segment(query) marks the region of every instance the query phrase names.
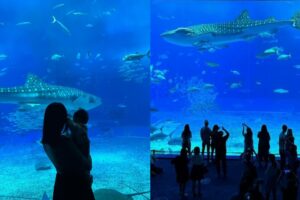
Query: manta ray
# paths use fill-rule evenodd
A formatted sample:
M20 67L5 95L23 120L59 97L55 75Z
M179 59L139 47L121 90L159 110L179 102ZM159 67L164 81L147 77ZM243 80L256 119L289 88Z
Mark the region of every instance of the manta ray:
M247 10L243 10L240 14L235 20L226 23L204 24L197 25L185 27L180 27L173 30L170 30L161 34L164 39L169 42L177 45L191 47L195 47L202 51L206 50L211 51L225 47L232 42L243 41L255 38L265 33L274 33L280 28L286 26L291 26L295 28L300 29L300 12L290 19L286 20L277 20L272 17L265 19L261 20L257 20L251 19Z
M26 110L29 108L44 106L44 107L53 102L60 102L64 104L69 110L75 110L79 108L83 108L89 110L98 107L101 103L101 99L98 97L75 88L67 87L63 86L53 85L46 83L40 79L35 75L29 74L24 85L20 86L4 88L0 88L0 103L4 103L19 104L20 108Z

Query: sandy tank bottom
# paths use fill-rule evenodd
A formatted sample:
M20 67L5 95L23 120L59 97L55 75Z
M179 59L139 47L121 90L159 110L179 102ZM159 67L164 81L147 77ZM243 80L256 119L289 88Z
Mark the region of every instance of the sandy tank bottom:
M147 135L148 128L140 127L123 127L115 130L113 135L104 137L99 134L91 138L91 153L93 161L93 167L92 174L94 177L93 190L104 188L114 189L125 194L131 194L141 192L150 191L149 168L149 136L142 137L137 136L142 134ZM11 135L7 141L0 144L0 155L1 159L0 166L0 195L1 199L13 199L8 196L42 199L44 191L52 200L52 195L56 171L46 157L42 147L34 137L39 133L34 133L35 136L30 135ZM150 199L150 194L148 194L132 197L136 200ZM47 166L51 165L51 169L36 171L36 165Z

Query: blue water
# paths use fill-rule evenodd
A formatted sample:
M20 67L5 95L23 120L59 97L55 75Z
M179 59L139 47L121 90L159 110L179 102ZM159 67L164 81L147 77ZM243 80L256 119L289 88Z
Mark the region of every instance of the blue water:
M104 188L111 188L127 194L144 191L149 191L148 168L148 154L149 142L148 138L149 108L149 89L148 73L149 59L145 57L137 63L125 63L122 59L125 55L137 52L143 54L149 50L150 34L150 9L148 3L123 0L101 1L97 0L75 1L37 1L33 0L25 1L0 1L0 88L11 87L24 85L28 74L34 74L47 84L59 85L78 89L101 98L102 102L100 106L90 110L89 135L92 144L91 148L94 165L92 172L95 178L93 189ZM0 127L0 156L2 161L0 167L0 175L2 182L0 190L0 195L41 198L44 191L51 197L55 174L55 170L36 171L34 166L38 162L47 160L42 149L38 143L41 137L41 130L43 114L43 109L31 108L25 111L19 110L21 104L14 104L0 103L1 118ZM132 71L128 74L120 70L124 66L136 67L139 71ZM52 23L52 15L64 25ZM62 56L56 60L51 58L54 54ZM135 199L144 199L144 196L136 196ZM126 76L132 76L131 80L126 80ZM141 149L133 144L141 144ZM133 163L132 167L128 168L129 163ZM134 173L140 176L130 176Z
M278 153L278 138L283 122L293 129L296 141L299 145L297 137L300 128L298 124L300 107L300 91L298 86L300 82L300 71L295 66L300 64L300 31L290 26L279 28L273 37L265 38L260 37L246 41L231 43L226 48L218 49L213 52L199 52L195 47L184 47L169 43L160 36L163 32L182 27L206 23L220 23L234 21L243 10L248 10L251 19L261 20L273 17L278 20L289 20L300 8L299 2L285 1L207 1L165 1L156 0L151 2L151 43L152 57L151 62L153 69L166 70L165 79L158 83L151 83L151 106L156 108L159 112L152 112L151 119L153 125L162 127L171 120L175 124L180 123L164 133L169 136L163 139L151 141L151 148L168 152L180 149L180 145L168 145L169 138L179 138L184 125L189 122L193 133L192 146L200 146L200 140L199 131L203 124L204 119L208 119L211 125L218 124L228 128L231 135L228 145L228 151L233 154L243 151L242 123L247 122L254 132L254 138L255 146L257 141L256 134L263 123L267 124L271 137L271 153ZM281 47L284 54L291 54L291 58L286 60L278 60L276 54L262 59L255 57L271 47ZM213 89L204 89L200 91L188 92L189 87L203 88L203 83L213 84ZM273 92L277 89L286 89L288 93ZM218 65L217 67L209 67L206 62L211 62ZM234 83L239 84L237 88L229 87ZM238 75L231 71L238 71Z

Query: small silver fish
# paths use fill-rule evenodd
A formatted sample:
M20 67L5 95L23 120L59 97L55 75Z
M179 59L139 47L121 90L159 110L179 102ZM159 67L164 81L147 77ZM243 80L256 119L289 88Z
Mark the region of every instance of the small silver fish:
M236 70L231 70L231 73L235 75L240 75L240 72Z
M0 54L0 61L5 60L6 60L8 56L5 54Z
M289 91L285 89L280 88L278 89L273 90L274 93L282 94L286 94L290 92Z
M16 26L20 26L29 25L32 23L29 21L22 21L24 22L20 22L16 24Z
M242 86L241 83L232 83L230 86L231 89L236 89L241 87Z
M54 10L55 9L63 7L65 4L63 3L59 3L61 4L58 4L54 6L53 7L52 9Z
M297 69L300 69L300 65L294 65L293 67Z
M277 59L278 60L286 60L291 58L292 57L291 54L282 54L278 56Z

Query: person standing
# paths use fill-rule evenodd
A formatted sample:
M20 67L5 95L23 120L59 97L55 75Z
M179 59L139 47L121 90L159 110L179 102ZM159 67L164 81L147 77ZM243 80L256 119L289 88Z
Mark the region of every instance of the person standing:
M282 128L282 130L279 136L279 149L280 161L280 165L281 169L285 169L284 168L286 164L286 160L285 143L286 133L288 128L287 125L283 125Z
M216 147L216 143L218 135L219 127L218 125L214 125L213 128L213 129L210 136L210 139L211 143L210 141L211 151L211 158L210 158L213 162L214 158L214 154Z
M193 197L200 196L201 196L201 179L203 179L206 168L206 167L203 162L203 158L200 154L200 149L199 147L195 147L193 151L194 155L191 158L191 163L192 165L191 172L190 176L192 181L192 185Z
M297 174L297 169L299 164L297 151L297 147L294 142L295 138L294 138L292 129L288 129L287 131L286 140L285 146L286 144L285 154L288 168L290 168L293 173Z
M244 137L244 154L249 151L250 152L254 152L253 141L253 133L251 128L244 123L242 124L243 128L242 133ZM246 127L246 131L245 133L245 129Z
M185 197L185 193L186 183L188 182L189 178L189 171L188 166L189 160L187 156L187 150L184 148L182 148L179 156L177 156L170 162L174 165L176 173L176 179L179 186L179 193L181 198L183 198Z
M221 168L220 170L222 162L223 174L225 179L227 176L227 171L226 154L227 152L226 147L226 143L229 137L229 133L223 126L222 128L223 131L222 131L218 132L216 143L216 158L215 156L216 162L216 167L218 176L220 179L221 173L220 174ZM226 134L225 136L223 136L223 133L224 135L223 130Z
M258 144L258 152L259 162L261 166L261 161L265 161L265 167L266 167L268 162L268 158L270 146L270 136L266 125L262 125L261 130L258 134L259 141Z
M205 120L204 123L204 127L202 127L200 131L200 135L202 142L202 156L204 159L205 146L207 149L207 161L209 161L210 157L210 136L212 131L211 130L208 125L209 125L209 124L208 120Z
M182 147L183 149L187 149L189 155L191 155L191 144L192 132L190 130L189 124L186 124L184 127L184 129L181 136L182 140Z

